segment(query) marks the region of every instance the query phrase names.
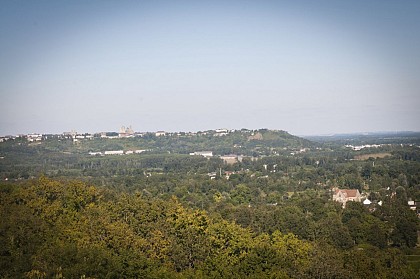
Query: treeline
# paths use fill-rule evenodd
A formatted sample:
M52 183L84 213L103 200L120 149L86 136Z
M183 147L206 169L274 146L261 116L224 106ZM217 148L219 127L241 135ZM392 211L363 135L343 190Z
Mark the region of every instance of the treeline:
M236 214L240 211L226 209L207 211L185 207L175 197L164 199L147 197L142 191L129 194L91 186L79 181L58 181L42 177L37 180L32 180L21 183L2 183L0 190L0 278L417 278L418 274L408 266L403 253L393 246L410 247L411 243L392 239L392 246L381 244L381 235L365 234L387 226L395 218L411 218L410 214L397 199L376 216L371 215L362 207L352 203L343 211L330 203L325 209L319 199L299 198L292 205L270 211L275 218L266 225L245 224L239 225L223 218L231 219L230 214ZM317 237L303 237L293 228L305 230L305 215L320 220ZM337 245L337 239L345 230L344 224L351 224L348 228L350 236L360 236L355 245ZM287 213L295 219L297 223L281 220ZM408 224L402 223L393 229L405 232ZM269 210L259 216L266 219ZM253 219L243 217L244 221Z
M412 248L416 246L417 242L418 219L415 213L407 205L404 192L400 192L396 196L387 198L383 204L369 207L357 202L348 202L345 209L325 195L321 196L314 191L307 191L294 195L283 203L253 206L234 206L226 204L218 204L217 211L227 220L234 221L244 227L259 233L273 233L276 229L286 233L292 233L302 239L327 243L338 249L348 249L360 245L370 245L382 249L389 247Z
M352 156L341 151L309 151L302 154L293 155L269 156L257 158L249 157L244 157L242 161L232 165L225 164L222 160L216 157L209 159L199 156L193 156L182 154L138 154L119 156L96 156L50 152L45 150L35 150L28 146L17 145L8 148L2 144L0 151L3 156L0 160L0 174L3 179L25 179L38 176L41 172L52 177L105 177L110 178L114 176L142 176L148 173L183 174L206 174L210 172L222 173L223 176L225 171L246 172L250 175L261 176L269 175L269 177L280 181L286 180L293 185L292 191L297 190L314 189L320 184L324 185L333 184L345 188L359 189L361 191L366 190L366 186L371 190L377 191L382 188L402 186L410 188L420 185L420 162L416 158L420 156L418 148L406 148L393 151L392 156L378 159L358 160L346 159Z

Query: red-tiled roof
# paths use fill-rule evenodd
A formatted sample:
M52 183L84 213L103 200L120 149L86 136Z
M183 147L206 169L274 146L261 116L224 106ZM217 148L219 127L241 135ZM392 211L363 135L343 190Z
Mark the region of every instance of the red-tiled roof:
M357 189L337 189L336 192L337 195L340 191L341 192L345 194L347 198L356 197L357 197L358 191Z

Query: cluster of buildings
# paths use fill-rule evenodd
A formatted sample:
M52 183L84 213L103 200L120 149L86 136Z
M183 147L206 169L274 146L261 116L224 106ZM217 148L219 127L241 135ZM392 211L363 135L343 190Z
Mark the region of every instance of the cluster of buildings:
M121 138L142 137L146 135L153 135L157 137L165 136L188 137L209 135L216 137L225 136L229 134L238 131L234 129L230 130L225 128L205 131L193 132L167 132L163 131L151 132L134 132L134 131L131 125L127 127L125 126L120 126L119 132L111 132L87 133L78 133L74 130L60 134L48 134L50 135L36 133L14 136L6 136L0 137L0 142L11 140L18 138L26 138L30 142L39 142L47 138L71 139L75 142L81 140L101 138L114 139ZM243 129L239 132L251 135L251 139L263 139L260 133L254 134L254 130Z
M355 151L359 151L365 148L378 148L384 146L384 144L371 144L373 145L368 144L366 145L355 146L351 145L345 145L345 147L353 149Z
M22 139L27 139L28 142L39 142L45 139L46 139L47 136L45 135L35 133L31 133L31 134L24 135L10 136L6 136L0 137L0 142L5 142L9 140Z
M333 195L332 200L341 203L343 208L347 207L346 206L346 203L351 201L356 202L362 202L365 206L369 207L373 212L374 208L372 205L377 205L382 206L383 202L382 201L374 202L371 201L366 197L361 194L358 189L342 189L334 188L333 191ZM419 217L420 219L420 206L418 209L417 205L418 203L417 201L409 200L407 203L411 210L415 211L416 213Z
M134 137L134 133L135 134L131 126L130 124L130 126L126 128L127 127L123 126L120 128L118 136L121 137Z
M225 179L229 180L231 175L236 174L242 174L250 171L248 170L250 169L238 171L223 171L223 173L221 169L220 168L219 172L211 172L207 174L210 178L211 180L216 179L217 176L227 178Z
M70 137L77 140L80 139L103 138L113 139L120 138L125 138L142 137L146 135L153 135L157 137L167 136L188 137L206 135L212 134L214 136L223 136L235 131L235 130L222 129L218 129L204 132L168 132L164 131L150 132L134 132L131 125L127 127L121 126L118 133L114 132L104 132L93 134L86 134L80 135L73 131L71 132L63 133L64 136Z
M43 135L41 134L37 134L33 133L35 134L28 134L27 136L27 140L30 142L35 142L42 141Z
M231 154L227 155L217 156L221 159L227 164L234 164L238 162L242 162L243 158L243 156L242 155ZM206 158L214 157L213 156L213 152L211 151L198 151L194 152L188 154L190 155L195 156L202 156Z
M289 153L292 155L294 155L304 153L310 150L310 148L302 148L298 150L294 150L296 151Z
M109 150L111 151L97 152L89 152L89 155L94 156L114 155L122 155L139 154L149 150L130 150L126 151L122 150Z
M196 151L198 152L193 152L188 155L197 156L202 156L208 158L213 157L213 152L211 151Z

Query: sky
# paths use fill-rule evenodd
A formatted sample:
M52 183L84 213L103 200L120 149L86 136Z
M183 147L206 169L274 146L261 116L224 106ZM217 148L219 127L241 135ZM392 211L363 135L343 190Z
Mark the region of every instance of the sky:
M420 131L420 1L396 0L342 0L238 1L209 1L59 0L2 0L0 6L0 135L43 133L118 131L121 126L131 126L136 131L201 131L220 128L237 129L255 129L264 128L284 130L296 135L303 135L387 131Z

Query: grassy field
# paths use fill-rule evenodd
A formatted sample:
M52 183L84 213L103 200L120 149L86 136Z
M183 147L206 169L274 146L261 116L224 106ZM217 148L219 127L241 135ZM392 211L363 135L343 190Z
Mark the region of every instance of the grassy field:
M374 153L370 154L356 155L355 158L354 156L355 160L368 160L370 158L384 158L388 156L392 156L392 154L390 153Z
M420 248L418 247L413 250L413 253L406 255L408 264L418 273L420 272Z

